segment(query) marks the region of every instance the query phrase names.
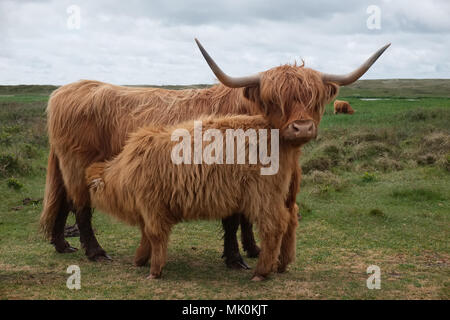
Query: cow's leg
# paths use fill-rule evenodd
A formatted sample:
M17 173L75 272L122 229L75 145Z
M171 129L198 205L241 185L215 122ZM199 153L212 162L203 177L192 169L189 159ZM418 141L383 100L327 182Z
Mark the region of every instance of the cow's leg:
M78 225L80 232L80 241L82 245L85 250L86 255L90 260L94 261L107 260L111 260L111 257L109 257L99 244L94 234L91 223L92 215L92 210L89 206L85 206L80 208L76 212L76 221Z
M296 230L298 223L298 207L295 203L293 207L290 211L290 215L289 220L285 234L283 235L280 252L278 268L277 272L285 272L288 265L295 260L296 244Z
M59 161L64 182L68 198L70 199L75 210L76 220L80 234L80 241L82 246L85 250L85 252L89 259L93 261L98 261L106 259L109 260L111 259L101 247L95 237L91 222L92 216L92 210L90 207L90 197L88 188L85 182L85 169L95 160L81 157L76 153L73 153L61 151L59 158Z
M251 269L245 262L240 254L238 242L237 237L237 231L239 224L241 214L233 214L232 216L222 219L222 223L224 230L224 249L222 257L224 257L227 267L237 269Z
M134 262L136 266L143 266L147 264L150 258L151 254L151 244L145 232L145 227L143 223L142 222L140 226L141 228L141 239L140 244L136 251L135 255Z
M287 224L289 220L289 212L284 205L277 210L272 210L258 213L262 215L259 223L259 232L261 244L261 250L258 261L252 281L260 281L265 279L272 271L277 270L278 263L278 259L280 252L282 237L287 229ZM271 215L272 212L279 214Z
M60 206L52 231L51 242L54 246L57 252L62 253L71 253L77 251L78 249L71 246L65 239L65 235L64 230L67 218L71 208L64 195L60 201Z
M260 249L256 244L253 232L253 227L252 225L244 215L241 215L240 221L241 229L241 239L244 251L248 252L247 253L247 256L251 258L255 258L259 256Z
M64 228L70 208L67 198L67 191L65 187L62 172L60 168L58 157L53 146L51 145L49 154L48 161L45 191L43 205L43 210L40 219L40 223L43 230L51 239L51 244L53 244L57 252L62 253L68 253L76 251L77 249L70 246L70 245L64 238Z

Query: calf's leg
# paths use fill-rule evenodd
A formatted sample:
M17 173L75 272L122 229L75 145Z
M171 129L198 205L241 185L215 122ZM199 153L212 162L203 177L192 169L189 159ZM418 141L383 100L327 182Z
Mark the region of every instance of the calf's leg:
M278 259L283 235L286 231L289 218L289 212L284 206L276 211L278 214L274 215L270 212L261 212L261 218L259 222L259 232L261 240L261 250L258 261L252 281L260 281L265 279L269 274L271 272L276 270L278 265Z
M298 211L298 207L296 203L290 211L290 218L287 227L287 229L282 238L279 260L278 269L277 271L281 273L286 271L288 264L294 261L295 257L296 247L296 230L298 223L298 219L297 215Z
M134 264L137 266L143 266L148 263L149 260L151 255L151 244L145 232L145 227L143 223L140 225L141 229L141 239L140 244L136 251L134 260Z
M146 279L156 279L161 277L162 271L167 259L167 249L171 225L170 225L155 221L153 221L150 225L147 221L145 228L145 233L151 245L150 271L150 275Z

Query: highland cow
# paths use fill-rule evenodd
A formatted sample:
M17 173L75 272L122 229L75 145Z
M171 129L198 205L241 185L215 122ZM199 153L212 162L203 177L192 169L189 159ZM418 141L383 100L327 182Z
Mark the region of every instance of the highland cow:
M335 100L334 103L334 114L340 114L338 113L349 114L353 114L354 112L348 101Z
M120 153L129 134L144 125L173 125L183 121L195 119L205 114L218 116L230 114L263 115L277 128L284 123L287 134L282 138L288 140L299 131L306 131L318 125L323 111L323 101L327 101L336 95L338 86L351 84L364 74L389 45L380 49L361 66L348 75L335 75L322 73L296 65L285 65L271 69L253 76L237 78L226 75L215 63L201 45L197 42L202 53L221 84L206 89L177 91L151 88L132 88L112 85L95 81L81 81L61 87L51 95L47 109L50 149L43 211L41 217L41 225L58 252L70 252L75 251L64 238L64 226L69 211L74 211L80 231L80 240L89 258L94 259L107 256L97 241L92 230L89 190L84 178L84 170L93 163L110 159ZM239 262L240 257L235 237L236 219L232 219L231 224L225 223L225 252L226 258ZM294 208L300 169L298 165L292 172L290 192L286 200L286 208ZM301 124L295 123L306 109L316 109L313 119ZM247 223L241 225L245 231L251 230L251 225ZM253 234L242 232L243 238L253 238ZM227 228L234 231L227 234Z

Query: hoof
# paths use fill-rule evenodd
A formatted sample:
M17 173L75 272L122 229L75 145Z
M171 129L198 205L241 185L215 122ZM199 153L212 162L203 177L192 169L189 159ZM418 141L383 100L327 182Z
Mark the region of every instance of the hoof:
M55 249L58 253L72 253L77 251L78 249L74 247L71 246L66 240L63 241L59 243L51 243L54 245Z
M282 273L286 272L287 268L287 266L278 266L277 271L278 273Z
M66 247L62 253L72 253L78 251L78 249L69 245L70 246Z
M99 262L108 261L112 261L112 259L106 252L102 252L91 256L88 256L88 258L90 261Z
M266 278L260 275L254 275L252 279L251 280L251 281L258 282L265 280Z
M240 255L239 256L231 259L226 259L226 264L228 268L235 269L240 269L247 270L251 269L247 264L242 258Z
M99 261L97 262L104 261L112 261L111 255L110 257L109 255L105 253L104 255L96 256L96 257L95 261Z
M157 279L161 278L161 274L157 275L155 274L151 274L146 278L149 280Z
M248 250L246 250L247 254L247 257L251 258L255 258L259 257L260 249L259 247L255 245L254 247Z
M145 259L136 259L134 260L134 264L135 266L140 267L144 266L148 264L149 258Z

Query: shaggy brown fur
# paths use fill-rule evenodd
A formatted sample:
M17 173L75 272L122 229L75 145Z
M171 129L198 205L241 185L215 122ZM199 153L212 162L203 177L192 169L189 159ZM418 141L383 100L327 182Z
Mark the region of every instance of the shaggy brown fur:
M334 114L342 113L345 114L353 114L354 112L348 101L335 100L334 103Z
M260 86L235 89L228 88L220 84L207 89L195 90L170 90L147 88L132 88L85 80L61 87L51 95L47 110L50 151L43 211L41 217L41 225L46 234L52 237L52 241L59 252L66 252L72 250L61 234L68 211L72 208L76 211L76 216L81 235L80 239L89 258L104 253L94 236L90 222L91 217L89 194L84 178L84 170L93 163L110 159L121 151L129 134L145 124L169 125L196 118L205 114L219 115L234 114L244 114L253 115L263 113L278 128L282 124L287 125L290 120L300 118L305 111L311 111L318 125L325 101L337 94L337 86L333 84L324 84L316 71L300 66L283 65L263 72Z
M92 164L86 171L86 182L90 186L91 198L94 206L132 225L139 225L143 231L141 245L138 251L151 256L150 278L158 278L166 261L166 254L169 235L173 225L183 220L212 219L226 218L236 212L243 212L250 221L258 225L261 242L261 252L255 272L255 277L264 277L274 270L282 272L295 257L295 228L297 224L297 211L287 209L285 203L289 190L292 174L292 168L296 168L300 150L297 145L280 142L279 172L275 175L265 176L260 174L261 164L228 165L224 164L176 165L171 162L171 151L178 142L171 141L171 133L178 128L187 129L193 137L193 121L167 128L143 127L133 134L121 153L111 161ZM201 119L204 130L213 128L221 131L225 138L225 129L270 129L271 125L261 116L231 116L215 119ZM270 150L270 137L268 146Z

